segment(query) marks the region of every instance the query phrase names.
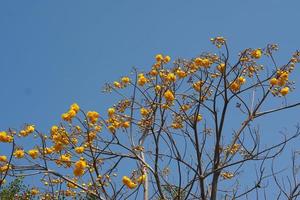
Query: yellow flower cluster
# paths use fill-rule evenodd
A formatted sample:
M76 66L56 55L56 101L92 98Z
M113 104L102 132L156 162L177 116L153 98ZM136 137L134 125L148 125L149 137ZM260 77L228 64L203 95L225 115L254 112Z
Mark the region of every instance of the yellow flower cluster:
M207 58L202 58L199 57L195 58L194 62L196 65L197 66L208 68L211 66L212 62Z
M168 73L166 77L166 80L169 82L175 82L176 80L176 75L173 73Z
M140 113L143 117L148 116L151 111L150 109L147 109L143 107L143 108L140 109Z
M129 177L125 176L123 176L122 181L124 185L126 185L129 189L133 189L138 186L137 185L137 184L132 181Z
M278 87L274 90L278 91L278 89L280 89L279 92L282 96L284 96L288 94L290 90L288 86L287 85L289 78L289 71L282 70L278 70L276 74L276 77L271 78L269 82L272 88L273 86ZM283 88L280 88L281 87Z
M217 66L217 69L220 73L224 73L225 71L225 63L221 63L221 64Z
M175 97L172 91L171 90L168 90L164 93L164 97L168 103L172 103L175 99Z
M68 182L67 185L68 188L71 188L74 189L78 187L73 183L75 183L77 182L77 179L73 179L72 182Z
M257 59L259 59L262 55L262 50L260 49L256 49L251 52L251 57Z
M85 170L85 169L87 166L87 164L85 160L83 159L81 159L77 161L74 166L75 167L73 172L75 176L82 176L84 174Z
M137 82L139 86L144 86L149 80L143 75L145 74L140 73L138 76L138 81Z
M17 159L23 158L25 153L24 154L24 150L20 149L16 149L13 154Z
M0 162L6 162L7 161L7 157L5 155L1 155L3 156L0 156Z
M238 92L236 91L240 90L241 85L245 84L246 80L243 76L239 76L241 77L238 77L235 81L231 82L229 88L230 88L232 92Z
M164 56L161 54L157 54L155 57L155 58L158 63L162 62L166 63L170 62L171 58L171 57L167 55L168 56Z
M222 37L218 36L220 37L211 38L210 40L217 48L221 48L221 46L225 44L226 40L224 37Z
M130 120L129 122L126 116L116 115L116 109L114 108L109 108L107 111L108 117L110 117L106 121L108 124L108 130L112 133L114 134L118 128L125 128L125 129L130 127ZM122 110L124 109L123 107Z
M35 196L39 194L39 190L35 188L33 188L30 190L30 194L33 196Z
M99 115L99 113L95 111L90 111L88 112L87 113L87 117L92 124L94 124L98 121Z
M187 72L186 72L183 70L179 68L176 70L176 75L180 78L185 78L187 76Z
M229 146L223 151L225 152L229 152L230 154L234 154L240 149L240 145L235 143L236 144L233 144L230 148Z
M13 140L13 136L7 134L7 132L3 131L1 132L0 133L0 142L9 143L11 143Z
M179 115L177 115L174 119L171 125L172 128L175 129L179 129L183 128L183 121L181 116Z
M20 135L24 137L28 136L29 134L34 132L35 130L34 126L32 125L27 125L25 129L20 131Z
M53 149L54 150L57 152L61 151L64 147L64 146L69 144L70 143L70 139L69 135L63 127L58 127L54 125L51 129L51 138L54 144ZM44 150L48 152L49 153L53 153L48 151L50 150L51 152L51 149Z
M71 165L71 155L69 154L62 154L58 160L56 160L56 164L59 165L64 165L66 167L70 167Z
M194 83L193 86L194 89L199 92L200 91L202 86L203 86L204 82L205 81L198 81Z
M67 113L63 113L62 115L62 119L69 122L74 118L80 109L80 106L79 108L78 104L75 103L71 105L69 111Z
M115 88L123 88L127 86L130 82L131 81L129 77L125 76L123 78L122 76L120 83L119 81L115 81L113 84Z
M12 167L7 164L6 164L2 166L0 166L0 172L5 172L7 171Z
M137 187L137 185L143 183L145 181L146 177L146 175L144 174L133 180L132 180L128 177L127 176L123 176L122 180L123 184L127 186L129 189L133 189Z
M75 147L75 152L78 154L82 154L84 152L85 148L82 146L78 147Z
M52 154L54 150L57 150L53 147L45 147L44 149L44 153L45 155Z
M280 94L283 96L284 96L288 94L290 89L288 88L290 87L284 87L280 90Z
M28 151L28 155L33 159L34 159L38 158L39 154L39 153L38 149L32 149Z
M70 197L75 197L76 193L76 191L73 191L68 189L64 192L65 196Z

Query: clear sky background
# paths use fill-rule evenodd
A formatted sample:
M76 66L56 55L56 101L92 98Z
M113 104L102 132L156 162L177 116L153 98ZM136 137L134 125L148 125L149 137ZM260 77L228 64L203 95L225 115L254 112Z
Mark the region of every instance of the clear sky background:
M124 1L84 0L23 0L19 1L9 0L0 0L0 130L4 130L10 127L21 128L24 123L34 123L39 130L46 131L54 124L59 123L61 113L66 111L71 103L76 102L85 110L96 110L103 113L111 102L111 97L100 93L103 85L129 73L130 69L134 66L142 70L148 70L153 62L155 54L160 53L169 54L172 58L181 57L191 58L204 51L213 49L209 39L215 36L223 36L227 38L232 51L235 55L239 50L250 47L256 48L263 47L268 43L279 43L280 51L275 55L281 64L288 60L293 51L300 48L300 28L299 24L300 14L300 0L229 0L225 1L207 0L188 0L182 1L174 0L152 1L130 0ZM284 111L290 120L285 122L287 126L296 124L300 109L298 108L292 111ZM295 93L290 96L292 102L300 99L299 91L297 87ZM300 82L300 71L296 70L294 78L299 88ZM282 120L280 116L273 120L271 125Z
M147 70L153 62L154 55L158 53L169 54L172 58L179 57L185 57L190 58L205 50L212 49L209 38L220 35L227 37L233 53L248 47L262 47L269 43L279 43L280 51L277 56L283 63L293 51L300 47L300 27L298 23L300 18L300 1L280 0L264 1L258 0L202 1L198 0L178 1L174 0L154 1L109 1L91 0L87 1L69 0L59 1L53 0L49 1L9 1L1 0L0 5L0 109L0 126L2 130L8 127L20 127L24 122L33 123L42 129L46 129L60 120L60 114L66 111L72 102L77 102L85 109L104 110L109 103L109 96L101 94L101 89L105 82L112 81L129 72L132 66Z

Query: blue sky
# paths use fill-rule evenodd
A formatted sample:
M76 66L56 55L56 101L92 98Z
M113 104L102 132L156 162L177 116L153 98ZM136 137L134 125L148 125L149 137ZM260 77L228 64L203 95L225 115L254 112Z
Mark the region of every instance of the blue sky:
M257 48L262 47L269 43L277 43L281 47L277 56L279 63L283 64L295 50L300 48L300 29L298 24L300 17L300 0L276 0L268 1L256 0L204 1L196 0L180 1L176 0L152 1L140 1L136 0L120 1L112 1L91 0L87 1L71 0L25 1L1 0L0 5L0 110L0 129L4 130L10 127L20 128L24 123L33 123L41 130L46 131L54 124L60 121L60 115L67 110L71 103L76 102L85 110L95 110L104 112L111 102L111 97L100 93L103 85L129 73L130 69L134 66L142 70L149 70L155 54L160 53L169 54L172 58L181 57L191 58L203 51L214 49L208 39L220 35L227 38L234 57L239 50L249 47ZM296 124L299 107L293 111L284 111L292 119L285 123L290 126ZM299 100L299 91L297 87L291 98L291 102ZM274 122L282 120L280 116L274 118ZM296 75L294 79L299 84L299 79ZM279 123L278 128L285 127Z
M300 17L299 9L300 1L285 1L281 0L265 1L254 0L250 1L233 0L229 1L200 1L196 0L184 1L100 1L96 0L82 1L73 0L67 1L27 1L0 1L0 75L0 86L1 96L0 111L1 115L0 126L3 130L7 127L17 127L26 122L34 123L43 128L49 128L53 121L57 121L61 113L67 109L68 105L75 101L79 103L83 108L101 110L104 105L108 105L109 97L101 94L101 88L105 82L116 79L130 71L131 67L135 66L141 69L148 69L153 60L154 55L161 52L176 57L185 57L190 58L205 50L211 50L212 46L209 41L210 37L221 35L227 38L233 54L246 47L261 47L268 43L278 43L281 50L277 57L283 62L293 51L300 47L300 29L296 22Z

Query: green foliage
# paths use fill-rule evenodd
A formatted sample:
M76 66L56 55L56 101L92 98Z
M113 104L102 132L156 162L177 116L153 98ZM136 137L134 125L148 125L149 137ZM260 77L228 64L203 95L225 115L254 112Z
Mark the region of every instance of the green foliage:
M18 195L20 196L29 197L30 199L30 194L28 189L26 185L24 185L23 180L23 178L18 178L12 181L6 186L0 188L0 199L3 200L10 200L15 198L17 194Z

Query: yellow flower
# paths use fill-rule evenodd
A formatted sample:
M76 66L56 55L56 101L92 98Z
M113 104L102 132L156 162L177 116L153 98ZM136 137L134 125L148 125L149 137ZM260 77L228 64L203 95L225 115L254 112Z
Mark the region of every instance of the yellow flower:
M231 83L229 87L233 92L237 92L240 88L240 85L235 81Z
M115 109L113 108L109 108L107 112L108 112L109 117L112 117L115 113Z
M82 146L78 147L76 147L75 150L76 153L81 154L84 152L84 147Z
M78 105L78 104L75 103L70 106L70 110L66 113L63 113L62 116L61 116L64 121L66 121L71 122L72 118L74 118L79 110L80 109Z
M0 172L4 172L8 171L11 167L11 165L10 167L7 163L6 165L0 166Z
M252 58L259 59L262 55L262 50L260 49L256 49L252 51L251 54Z
M70 113L63 113L61 116L64 121L71 121L72 118L71 117L69 114Z
M171 82L175 82L176 80L176 75L173 73L169 73L166 78L167 80Z
M77 113L73 110L69 110L68 113L68 114L71 119L76 116Z
M48 155L46 154L51 154L53 152L53 148L45 147L44 152L44 154Z
M138 77L138 85L143 86L148 82L148 79L143 75L145 74L139 74Z
M39 195L39 190L34 188L30 190L30 194L33 196L37 195L38 193Z
M67 167L70 167L71 165L71 156L67 154L64 154L60 156L60 161L61 161L65 164L66 164Z
M74 171L73 172L75 176L82 176L84 174L85 170L85 168L75 167Z
M54 125L51 127L51 135L56 134L59 129L58 130L58 126Z
M122 127L125 128L129 128L130 126L130 122L128 121L124 121L126 122L122 123Z
M225 151L225 152L229 151L230 154L234 154L239 150L240 146L240 145L235 143L235 145L234 143L231 147L227 147Z
M160 62L164 59L162 54L157 54L155 58L157 62Z
M24 137L28 135L26 131L25 130L21 130L20 133L20 135Z
M54 151L58 152L62 150L64 147L62 143L60 142L56 143L53 147Z
M94 123L93 124L97 122L99 117L99 113L95 111L89 111L88 113L87 111L87 115L88 119L92 122L90 123Z
M76 163L75 161L75 166L74 164L75 168L81 169L85 169L87 166L87 164L85 160L80 159L80 161L79 159Z
M240 85L244 84L246 81L246 79L242 76L240 76L240 78L239 76L237 80Z
M151 111L145 108L141 108L140 110L140 114L143 116L147 116L150 112Z
M202 65L203 61L202 58L197 57L197 59L196 57L194 61L197 66L198 66Z
M166 63L170 62L171 58L170 56L165 56L164 59L165 64Z
M148 73L152 76L156 76L158 73L159 72L155 69L153 69Z
M25 130L27 133L31 133L34 132L35 129L33 125L28 125Z
M203 81L199 81L195 83L194 82L193 87L194 89L199 92L200 91L202 86L204 82Z
M186 110L190 109L190 105L186 104L185 104L181 106L181 110L184 111L188 111Z
M68 197L72 196L73 198L76 194L75 191L73 191L68 189L65 191L65 195Z
M198 114L197 119L198 122L202 120L203 118L201 114Z
M278 80L276 78L272 78L270 81L270 84L273 86L278 84Z
M116 81L113 83L114 87L119 88L121 88L121 84L118 82Z
M139 178L138 176L137 182L141 184L142 183L146 180L146 175L145 174L141 175Z
M1 155L3 156L0 156L0 162L6 162L7 161L7 157L5 155Z
M176 74L179 78L183 78L187 76L187 73L184 71L180 69L179 68L176 72Z
M131 179L129 177L125 176L123 176L122 181L124 185L126 185L130 183L131 181Z
M157 93L161 90L161 86L160 85L156 85L155 88L155 90Z
M70 110L73 110L77 113L80 109L79 105L76 103L74 103L70 106Z
M24 150L20 149L18 149L14 151L13 155L17 158L19 159L24 157Z
M73 170L73 174L76 176L82 176L84 173L85 172L84 169L79 168L76 168Z
M13 137L10 135L8 135L5 131L1 131L3 132L0 132L0 142L11 143L13 141Z
M174 122L171 124L171 127L174 129L178 129L183 128L183 127L182 123Z
M205 58L199 58L199 57L194 60L194 61L197 66L199 66L206 67L206 68L210 67L211 63L209 59Z
M133 189L138 186L137 185L137 184L132 181L129 177L125 176L123 176L122 181L124 185L126 185L129 189Z
M171 92L173 91L167 90L164 94L164 96L167 102L172 102L175 98L173 93Z
M28 153L31 157L32 159L36 159L39 155L39 151L36 149L31 149L33 150L29 150Z
M289 87L285 87L280 90L280 94L283 96L287 95L289 92Z
M68 182L67 185L68 188L73 188L74 189L78 187L73 183L76 183L78 181L75 179L71 181L74 181L72 182Z
M127 186L129 189L133 189L137 187L137 184L131 181Z
M121 81L125 84L131 83L130 82L130 78L128 77L122 77Z
M278 70L277 72L278 80L277 85L282 86L283 86L287 83L289 75L289 72L288 71L284 71Z
M222 73L224 73L225 69L225 63L221 63L221 64L217 66L218 71Z

